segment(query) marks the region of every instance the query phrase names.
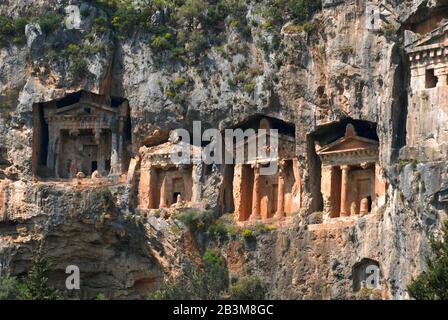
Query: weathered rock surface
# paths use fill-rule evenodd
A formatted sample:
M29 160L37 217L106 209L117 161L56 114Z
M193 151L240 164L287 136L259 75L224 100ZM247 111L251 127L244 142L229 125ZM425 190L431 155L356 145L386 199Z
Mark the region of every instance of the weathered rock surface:
M141 297L161 283L164 274L180 272L185 247L193 250L181 231L173 232L174 221L151 217L138 227L123 217L130 208L128 186L111 186L113 200L108 199L108 192L90 188L79 190L73 185L34 184L31 170L33 125L32 108L34 103L52 100L81 89L128 99L131 110L134 155L143 144L161 142L173 128L191 128L193 120L202 120L202 126L223 129L259 112L295 124L297 149L304 186L306 209L300 214L309 215L318 209L317 177L313 176L314 156L309 136L318 126L348 117L375 122L380 144L380 162L389 185L387 205L381 211L340 228L311 227L297 220L257 237L256 247L250 247L241 239L232 240L222 245L231 270L239 275L255 272L269 283L271 298L298 299L322 298L327 299L354 298L352 287L352 267L364 258L375 259L380 265L383 299L405 299L407 282L423 270L428 236L436 232L446 215L447 203L443 202L448 176L447 161L399 165L398 155L406 140L406 113L408 76L407 61L403 50L405 24L425 20L437 5L437 1L347 1L323 1L323 9L314 18L319 28L311 33L291 32L285 26L281 35L281 49L266 53L252 41L240 41L245 51L225 58L215 49L210 50L201 66L195 67L161 59L148 47L148 35L139 32L125 39L116 39L109 30L96 40L106 48L88 58L88 72L82 77L74 77L67 64L59 61L47 64L41 63L50 47L80 41L82 31L62 29L47 37L38 30L28 30L27 45L0 47L0 178L2 182L0 199L7 199L0 209L0 271L20 275L26 271L38 242L43 238L48 257L55 267L55 282L62 288L67 264L80 265L87 298L102 292L117 298ZM229 85L240 60L261 71L254 77L255 87L251 94ZM189 79L182 103L168 99L162 89L181 75ZM5 1L0 7L0 13L17 17L30 11L29 1ZM43 13L48 5L62 9L69 1L33 1L32 10ZM216 196L220 181L219 171L205 183L205 195ZM383 33L385 25L393 25L398 31L396 36L388 37ZM227 30L228 42L232 43L238 37L233 30ZM81 22L86 27L93 22L89 18ZM384 18L380 21L374 20L380 14Z

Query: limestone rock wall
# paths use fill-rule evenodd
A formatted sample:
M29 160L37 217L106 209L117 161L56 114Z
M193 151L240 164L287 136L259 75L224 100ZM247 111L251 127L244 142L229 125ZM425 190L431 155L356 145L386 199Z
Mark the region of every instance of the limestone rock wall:
M33 181L31 168L32 156L32 107L34 103L49 101L82 89L96 93L123 97L130 101L134 157L142 145L162 142L172 128L191 128L193 120L201 120L203 126L224 129L258 113L281 119L296 126L296 149L304 187L303 212L290 223L267 235L260 236L255 248L248 248L240 241L227 243L229 264L237 273L255 272L270 282L270 297L283 298L352 298L351 279L353 266L363 258L375 259L380 264L384 298L399 299L407 297L405 291L407 282L424 268L424 257L427 252L427 236L438 230L447 208L444 195L448 169L445 161L418 163L404 162L399 159L399 151L406 143L408 64L403 50L405 26L425 20L441 2L435 1L380 1L348 0L344 1L323 1L323 9L313 17L317 28L308 33L283 26L280 49L265 53L255 40L238 42L246 51L225 58L215 49L211 49L201 66L190 66L155 55L148 45L148 35L139 31L123 39L115 37L109 29L94 40L105 48L89 55L85 76L75 76L63 58L44 64L50 48L80 41L82 33L61 27L54 34L46 35L37 28L28 28L26 46L9 45L0 49L0 180L0 199L7 199L0 206L0 252L1 270L21 275L28 266L38 239L44 238L51 259L62 278L62 266L76 260L88 270L89 296L106 291L117 298L134 297L158 284L163 272L175 273L183 258L176 256L188 242L178 233L173 232L173 222L151 220L141 229L132 226L123 217L131 208L129 185L114 186L114 200L116 211L112 214L97 201L98 193L89 189L77 192L75 186L46 185L41 187ZM352 225L329 229L308 226L307 217L321 206L319 164L309 135L321 125L340 120L346 117L376 122L380 146L380 163L389 186L386 206L374 215L356 220ZM2 2L0 13L16 17L28 12L42 13L49 8L62 10L68 1L33 1L32 10L27 0ZM240 61L260 70L254 77L253 93L229 85ZM223 171L216 167L211 178L205 181L203 197L209 196L209 208L216 208ZM180 76L188 79L181 103L167 97L163 89ZM83 19L82 24L86 28L93 23L93 17L106 14L83 3L84 7L95 10L95 14ZM238 39L235 30L225 30L228 44ZM255 14L249 9L247 19L256 19ZM269 32L257 36L270 40ZM82 0L69 2L81 5ZM436 131L438 118L433 124Z

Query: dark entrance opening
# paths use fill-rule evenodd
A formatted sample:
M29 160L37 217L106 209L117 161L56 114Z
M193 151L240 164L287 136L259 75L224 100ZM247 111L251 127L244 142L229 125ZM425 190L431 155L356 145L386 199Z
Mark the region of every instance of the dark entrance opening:
M91 165L91 173L92 173L97 170L98 166L97 161L93 161Z
M178 202L177 201L178 196L181 196L181 193L179 192L174 192L173 195L172 202L173 204Z

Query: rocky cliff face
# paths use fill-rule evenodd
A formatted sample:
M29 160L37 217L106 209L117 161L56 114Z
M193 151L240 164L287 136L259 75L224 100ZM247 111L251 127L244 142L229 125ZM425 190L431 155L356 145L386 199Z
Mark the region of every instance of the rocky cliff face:
M407 282L423 271L428 235L436 233L446 213L447 204L441 201L448 170L446 161L420 162L399 158L399 152L406 142L407 95L410 75L408 61L404 50L406 30L426 20L443 5L442 1L323 1L322 6L305 26L286 21L277 29L268 27L259 6L267 8L276 1L248 2L243 12L250 36L243 36L241 30L227 19L219 34L224 38L217 46L211 43L199 58L187 56L189 61L177 59L169 52L155 49L153 32L137 29L122 36L114 26L97 19L110 15L106 8L86 1L32 1L3 1L0 7L0 15L15 18L26 16L44 16L47 11L63 12L68 4L81 7L81 22L79 31L60 24L50 32L37 23L30 23L25 27L26 40L13 42L9 36L0 48L0 216L0 271L20 276L26 272L37 244L43 238L48 258L55 266L54 284L61 286L66 265L75 264L81 268L85 297L91 297L100 292L119 298L143 296L162 282L164 275L181 272L185 252L197 250L183 228L170 218L135 218L129 184L96 187L36 182L32 176L33 104L53 100L82 89L96 93L127 98L131 109L133 150L135 157L141 145L158 143L166 139L170 130L177 128L191 129L193 121L200 120L203 127L221 129L232 126L256 114L268 115L296 125L296 149L304 185L304 208L294 219L268 232L257 235L256 246L250 246L239 236L219 245L227 259L230 271L239 276L256 273L269 283L271 298L296 299L320 298L327 299L355 297L352 287L354 266L364 258L377 261L381 271L381 295L388 299L405 299ZM321 210L318 165L311 136L324 125L347 118L369 121L376 124L380 147L380 164L388 183L387 202L378 212L343 225L312 225L309 216ZM204 195L215 195L223 176L218 171L204 186ZM149 18L157 22L165 14L162 9ZM209 208L215 208L218 200L211 197Z

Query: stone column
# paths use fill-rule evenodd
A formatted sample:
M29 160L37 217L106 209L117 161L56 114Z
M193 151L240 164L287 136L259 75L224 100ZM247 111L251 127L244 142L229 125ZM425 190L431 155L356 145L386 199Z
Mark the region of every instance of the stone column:
M125 170L123 160L124 162L124 157L123 155L125 146L124 145L124 135L125 127L124 120L121 116L119 120L118 147L118 174L120 174Z
M159 207L161 208L165 208L167 207L166 196L167 182L167 178L165 175L162 181L160 193L160 200Z
M243 165L239 163L236 163L234 169L233 190L233 194L235 210L235 219L238 221L242 221L244 220L242 215L243 205L244 207L242 196L243 192Z
M147 209L151 208L150 198L151 198L150 182L151 180L151 167L147 168L142 167L140 171L140 175L139 186L138 196L139 208L143 209Z
M53 127L49 131L48 153L47 154L47 167L54 172L54 176L56 177L58 176L56 160L57 156L57 148L58 132L57 128ZM52 122L51 125L55 125Z
M261 185L260 172L260 168L258 164L254 164L254 180L253 184L252 205L252 212L249 220L257 220L261 219L260 210L260 191Z
M157 172L155 167L150 166L147 171L148 171L148 180L149 178L148 185L148 208L152 209L153 208L157 208L156 197L155 191L156 193L157 191Z
M198 205L201 201L201 191L202 187L200 179L201 179L202 165L201 163L194 163L192 169L192 183L193 181L192 190L192 203Z
M345 165L341 166L342 173L341 182L341 201L340 216L344 217L350 215L349 209L347 207L348 193L347 195L348 189L348 183L349 167L348 165Z
M4 217L4 211L3 209L5 201L3 186L2 182L0 182L0 221L5 221L6 219Z
M110 174L113 175L117 175L120 173L119 168L119 156L118 152L119 148L119 140L118 133L116 132L112 132L111 154L111 167Z
M275 215L276 220L277 219L282 219L284 216L284 208L285 188L285 163L284 161L280 161L279 165L278 176L278 186L277 207L277 211Z
M323 199L324 212L330 213L332 217L336 214L337 215L340 211L340 206L336 206L334 201L333 196L335 192L332 187L332 181L336 178L333 175L333 166L326 164L322 164L321 171L321 191Z

